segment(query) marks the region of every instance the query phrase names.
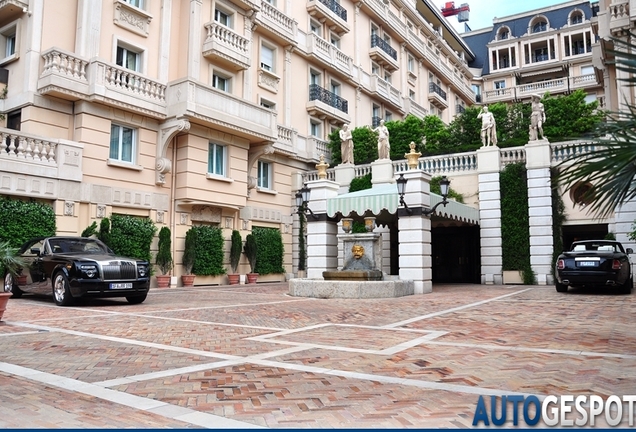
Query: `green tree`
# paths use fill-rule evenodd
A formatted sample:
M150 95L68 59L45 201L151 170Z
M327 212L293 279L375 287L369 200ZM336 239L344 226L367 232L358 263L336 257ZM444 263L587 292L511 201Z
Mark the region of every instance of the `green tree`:
M109 247L116 253L123 256L145 260L151 262L151 255L150 248L157 229L153 222L148 218L143 218L127 215L112 214L111 217L111 227Z
M568 95L553 97L547 93L542 99L546 114L546 121L543 127L545 136L551 141L560 141L591 134L596 128L604 117L604 114L598 110L598 101L587 103L585 99L587 94L584 90L580 89Z
M426 141L425 148L421 152L424 156L444 153L450 146L449 144L451 136L450 132L442 120L438 116L430 115L423 118L424 124L423 128Z
M390 135L390 156L392 160L399 160L404 159L404 154L410 151L409 143L414 142L416 145L416 151L422 152L424 150L423 141L425 135L424 120L410 114L402 121L395 121L385 122Z
M620 101L626 105L623 111L608 113L607 121L598 124L593 141L593 150L572 159L564 161L559 165L560 172L558 182L566 191L578 183L589 182L594 185L592 203L589 208L594 215L600 218L608 216L620 205L636 198L636 105L627 101ZM628 42L615 38L611 38L616 48L608 53L614 56L617 71L625 72L625 77L617 81L632 88L636 83L636 43ZM636 34L630 33L628 40L635 41Z
M373 132L370 128L366 126L355 128L351 131L354 145L354 163L357 165L370 163L376 160L378 156L377 149L377 134ZM335 166L341 163L341 142L338 129L332 132L329 136L328 147L331 153L331 166Z
M173 266L173 262L171 246L171 230L165 226L159 231L158 250L156 257L156 263L161 271L162 275L166 275L171 270Z

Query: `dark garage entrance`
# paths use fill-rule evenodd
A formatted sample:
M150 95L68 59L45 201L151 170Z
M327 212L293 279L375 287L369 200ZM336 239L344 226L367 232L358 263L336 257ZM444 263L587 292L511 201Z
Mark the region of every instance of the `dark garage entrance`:
M432 282L437 283L481 283L480 242L480 233L479 226L467 226L439 226L432 228Z

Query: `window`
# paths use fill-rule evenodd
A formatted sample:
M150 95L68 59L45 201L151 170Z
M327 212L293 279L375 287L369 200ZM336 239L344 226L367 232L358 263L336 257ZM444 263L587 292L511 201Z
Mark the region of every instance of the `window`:
M9 57L15 54L16 52L16 35L17 34L13 33L12 34L5 36L5 57Z
M578 12L573 12L570 18L570 24L572 25L577 24L581 24L583 21L583 15L582 13L577 11Z
M371 74L374 75L380 75L380 69L378 65L374 63L372 63L371 70Z
M264 189L272 189L272 167L271 163L259 160L258 163L257 186Z
M141 55L139 53L127 48L118 45L116 55L116 64L127 69L135 71L140 71L140 59Z
M388 111L385 111L385 121L387 122L392 120L392 113Z
M318 22L314 20L311 20L310 23L310 31L320 37L321 37L322 33L322 25Z
M7 126L6 126L8 129L17 130L19 131L21 128L21 109L18 109L18 110L10 112L7 115Z
M385 72L384 76L384 80L388 83L391 84L392 77L390 73L386 72Z
M415 100L415 91L414 91L411 89L409 89L409 97L411 100Z
M214 143L209 143L208 168L208 173L216 175L226 177L226 146Z
M138 8L143 9L144 4L144 0L125 0L123 1L129 4Z
M330 41L333 46L339 49L340 47L340 38L332 33L331 35L331 39Z
M415 61L413 57L409 55L407 61L407 68L409 72L414 72L415 70Z
M321 138L321 122L317 121L318 120L311 119L310 122L310 135L314 137Z
M219 9L215 9L214 16L215 21L227 27L231 28L232 26L231 14Z
M260 106L261 106L268 109L274 109L276 108L276 104L275 103L265 99L261 98L260 101Z
M216 72L214 73L213 74L212 85L219 90L227 92L231 92L230 82L231 84L231 79L228 77L223 75Z
M509 38L510 34L509 29L506 27L501 27L498 31L498 40L505 40Z
M316 72L312 70L310 73L310 84L315 85L321 85L321 77L320 73Z
M341 92L341 85L338 83L334 81L332 81L331 84L331 92L336 95L339 96L340 96Z
M372 116L375 117L380 117L380 108L379 106L374 104L372 108Z
M111 124L110 150L109 157L110 159L129 163L134 163L136 134L136 129L116 124Z
M582 76L589 75L593 75L594 73L594 68L595 67L587 65L589 66L581 66L581 74Z
M547 22L544 20L540 20L533 24L532 30L532 34L533 33L543 32L547 30Z
M275 50L265 45L261 45L261 69L271 72L275 70L274 66Z

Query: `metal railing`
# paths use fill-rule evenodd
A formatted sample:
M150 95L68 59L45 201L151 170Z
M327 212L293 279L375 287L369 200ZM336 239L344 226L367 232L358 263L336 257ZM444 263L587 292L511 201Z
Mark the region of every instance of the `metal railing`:
M371 47L377 47L379 48L390 56L397 61L397 51L390 46L390 44L381 38L377 34L373 34L371 37Z
M347 21L347 10L334 0L319 0L320 2L326 6L333 12L342 19L342 20Z
M316 84L311 84L309 87L309 101L318 100L324 103L345 113L348 113L348 101L332 92L329 91Z
M435 93L439 95L444 100L448 99L447 98L446 92L442 90L440 86L435 83L429 83L429 93Z

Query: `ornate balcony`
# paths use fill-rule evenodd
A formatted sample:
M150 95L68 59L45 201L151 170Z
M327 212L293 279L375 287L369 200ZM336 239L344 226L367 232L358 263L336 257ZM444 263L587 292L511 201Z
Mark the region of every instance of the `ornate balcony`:
M179 118L188 117L194 122L207 125L212 125L218 129L224 130L252 141L268 141L275 142L278 137L277 121L275 112L228 93L195 81L183 79L170 84L166 92L166 99L168 103L168 113L170 117Z
M397 51L391 47L389 43L385 41L377 35L371 35L371 48L369 54L372 59L379 64L390 71L398 70L399 66L397 59Z
M256 22L262 30L266 31L269 35L280 42L284 45L297 45L297 22L273 6L266 2L263 2L260 12L256 16Z
M309 85L309 101L306 108L310 115L323 119L327 118L331 123L339 124L350 123L350 117L348 114L348 101L341 97L315 84Z
M370 88L371 92L375 94L381 98L386 102L390 104L395 108L404 113L403 102L402 97L399 90L383 79L375 74L371 76L371 84Z
M8 21L19 18L21 15L25 14L29 7L29 0L0 0L0 18L3 22Z
M333 45L331 44L314 33L309 33L307 47L308 54L323 62L325 66L336 69L337 70L348 77L352 77L352 59Z
M52 139L9 129L0 128L0 170L3 174L0 188L4 194L18 193L22 195L54 199L59 196L59 186L60 180L80 182L82 178L83 145L76 142L60 139Z
M405 98L405 110L407 114L411 114L419 118L424 118L429 114L428 110L410 98Z
M235 70L243 70L248 68L250 64L249 49L250 44L248 39L240 35L233 30L216 22L212 22L205 24L207 36L203 44L203 56L207 58L216 60Z
M429 89L428 100L434 105L438 108L442 110L448 108L447 96L445 91L441 87L435 83L429 83Z
M350 31L347 21L347 10L334 0L307 0L307 10L310 15L321 21L325 21L326 23L332 30L341 35Z
M74 54L55 48L51 48L42 54L44 64L42 73L38 80L38 89L41 94L47 94L69 100L86 100L97 101L110 106L120 107L155 118L163 119L166 115L166 104L165 95L166 85L134 71L96 59L89 61Z

